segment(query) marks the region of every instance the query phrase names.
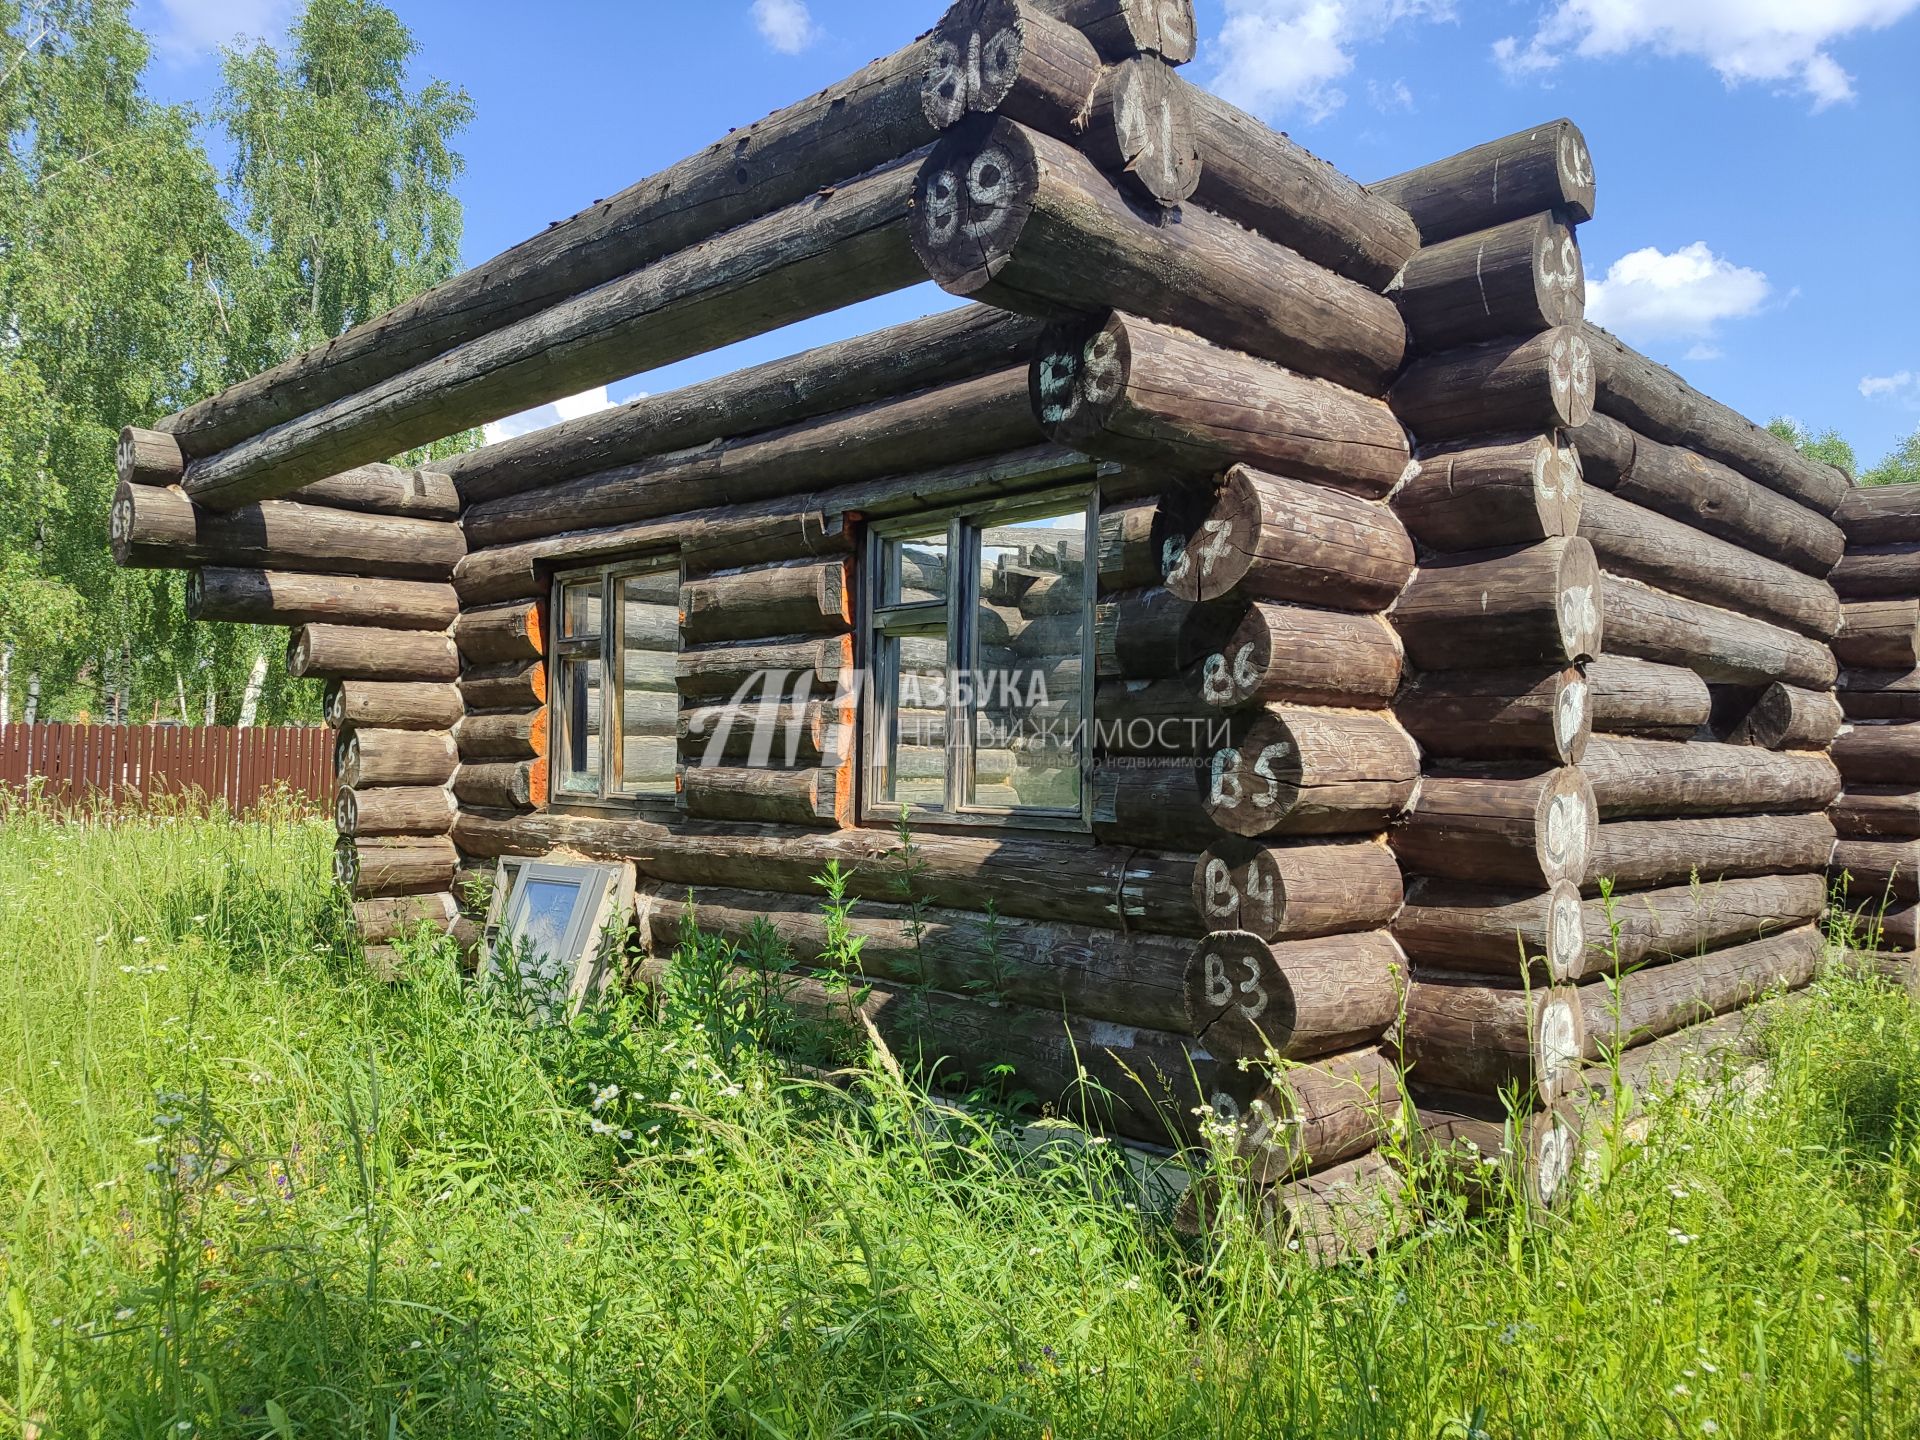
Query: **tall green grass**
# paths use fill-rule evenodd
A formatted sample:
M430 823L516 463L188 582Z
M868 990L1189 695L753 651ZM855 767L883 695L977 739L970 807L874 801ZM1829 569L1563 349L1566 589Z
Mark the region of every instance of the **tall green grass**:
M1920 1154L1920 1016L1891 988L1837 977L1773 1030L1773 1084L1737 1103L1694 1090L1656 1101L1645 1142L1588 1133L1593 1180L1554 1218L1502 1206L1476 1218L1437 1203L1424 1229L1373 1262L1325 1270L1238 1233L1190 1243L1141 1210L1104 1148L1012 1152L984 1122L938 1123L882 1065L843 1087L785 1079L753 1043L757 1006L692 966L662 1016L622 999L571 1029L530 1030L461 983L449 958L425 948L397 986L371 983L349 955L321 826L149 821L64 825L17 813L0 825L0 1433L44 1436L721 1436L1385 1437L1909 1436L1920 1432L1913 1204Z

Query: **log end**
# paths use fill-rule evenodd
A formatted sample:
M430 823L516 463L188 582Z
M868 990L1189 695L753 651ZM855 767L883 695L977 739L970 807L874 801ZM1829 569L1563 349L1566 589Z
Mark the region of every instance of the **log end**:
M1590 543L1577 535L1562 543L1557 566L1557 624L1561 653L1560 658L1572 665L1597 659L1603 652L1604 638L1603 588L1600 566Z
M1005 120L981 120L953 130L935 146L916 178L910 229L911 242L929 277L951 294L970 296L986 288L1011 258L1031 211L1039 180L1039 164L1023 128Z
M1200 184L1201 165L1186 88L1177 80L1168 62L1155 54L1139 54L1126 59L1108 69L1096 100L1088 143L1097 162L1121 175L1126 182L1154 203L1170 209L1191 198Z
M1541 874L1551 885L1561 882L1580 883L1598 843L1598 809L1590 782L1580 770L1570 766L1558 771L1539 793L1534 824L1536 854Z
M116 450L116 471L120 483L161 486L179 484L184 474L186 461L178 442L171 434L129 426L121 430Z
M998 110L1020 78L1025 47L1019 7L1010 0L963 0L948 10L926 41L926 66L921 85L922 112L935 129L948 129L974 113L990 114Z
M1552 333L1548 355L1548 380L1555 414L1560 425L1572 429L1585 425L1593 417L1596 391L1596 372L1592 351L1583 331L1568 325Z
M1541 226L1533 247L1533 271L1535 296L1540 315L1552 327L1578 326L1584 316L1586 295L1582 257L1572 227L1557 216L1549 216Z
M1063 323L1049 327L1029 371L1029 395L1035 417L1054 441L1083 449L1105 429L1108 416L1125 391L1132 350L1123 317L1113 313L1101 320Z
M1270 944L1251 931L1229 930L1210 934L1194 949L1183 984L1189 1031L1205 1042L1212 1054L1225 1058L1263 1059L1269 1050L1283 1054L1292 1040L1295 1020L1293 989Z
M1559 132L1556 159L1562 209L1573 224L1585 223L1593 217L1596 197L1596 179L1590 149L1581 131L1571 120L1561 119L1558 123Z

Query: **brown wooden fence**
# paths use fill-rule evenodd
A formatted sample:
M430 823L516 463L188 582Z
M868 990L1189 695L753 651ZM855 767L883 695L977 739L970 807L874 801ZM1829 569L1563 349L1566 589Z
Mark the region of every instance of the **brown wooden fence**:
M21 789L37 778L45 800L63 809L98 804L138 808L168 797L192 796L240 815L282 785L324 808L330 806L334 788L333 733L325 728L180 727L39 724L0 726L0 788Z

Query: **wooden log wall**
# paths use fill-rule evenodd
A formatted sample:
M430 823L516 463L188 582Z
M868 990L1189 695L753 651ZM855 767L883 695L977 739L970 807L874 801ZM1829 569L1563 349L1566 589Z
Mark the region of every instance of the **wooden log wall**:
M1391 500L1419 549L1417 570L1391 614L1410 664L1392 711L1423 746L1423 776L1413 810L1391 839L1407 875L1407 903L1393 929L1412 965L1405 1016L1394 1039L1429 1140L1465 1135L1462 1095L1484 1106L1509 1087L1532 1097L1540 1128L1560 1130L1559 1105L1586 1087L1585 1065L1742 1003L1773 984L1806 984L1816 955L1825 810L1841 780L1824 751L1838 724L1828 646L1842 611L1827 575L1841 555L1828 475L1584 322L1584 282L1575 229L1593 211L1593 172L1584 139L1565 121L1509 137L1374 187L1410 209L1424 241L1395 288L1413 357L1390 396L1416 441L1416 469ZM1543 1204L1563 1187L1570 1148L1563 1134L1525 1149L1528 1185ZM1616 995L1628 1018L1600 1014L1600 994Z
M1410 1100L1423 1145L1449 1156L1498 1142L1542 1205L1566 1189L1585 1065L1807 976L1834 823L1850 828L1852 874L1912 892L1920 779L1905 774L1904 724L1920 725L1920 596L1902 587L1911 513L1850 514L1842 482L1587 324L1577 228L1594 210L1593 164L1580 131L1560 120L1364 188L1179 77L1195 34L1186 0L960 0L925 38L362 328L124 440L112 535L121 564L193 567L197 615L291 627L294 671L327 677L341 770L338 870L372 948L423 922L451 929L493 858L562 849L635 863L653 896L692 894L702 925L736 939L769 923L805 969L827 945L814 877L831 861L849 868L871 1020L898 1051L979 1073L1005 1060L1046 1105L1144 1142L1197 1140L1196 1105L1231 1123L1263 1213L1331 1253L1329 1215L1363 1191L1390 1233L1385 1125ZM991 577L981 619L983 667L1077 646L1091 598L1090 834L921 827L909 862L886 827L861 821L856 732L864 523L1096 481L1102 501L1081 578L1023 559ZM642 556L677 565L619 718L649 725L636 762L655 791L641 807L554 801L553 573ZM380 457L463 426L917 281L985 302L688 387L412 471ZM772 670L773 763L729 702ZM641 938L664 955L679 905L644 908ZM1510 1086L1534 1096L1516 1139L1495 1108ZM802 1008L846 1012L840 993L802 981ZM1594 989L1619 967L1635 967L1606 1017ZM1015 758L982 751L979 779L1000 786ZM1078 1065L1124 1099L1092 1107ZM1048 670L1078 697L1079 660Z
M1849 947L1869 951L1911 951L1917 947L1920 910L1920 713L1920 567L1909 556L1920 537L1919 485L1855 487L1842 499L1834 518L1847 539L1832 580L1842 602L1843 621L1831 647L1840 664L1832 755L1845 786L1830 812L1838 837L1830 873L1837 908L1843 912ZM1882 558L1905 554L1910 558L1896 566Z

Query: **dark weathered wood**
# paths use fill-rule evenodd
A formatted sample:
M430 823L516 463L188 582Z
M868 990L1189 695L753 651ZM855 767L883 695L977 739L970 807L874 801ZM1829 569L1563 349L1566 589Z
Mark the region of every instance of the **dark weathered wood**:
M1097 562L1099 589L1103 593L1161 584L1165 574L1157 527L1163 501L1156 498L1139 500L1115 506L1103 506L1098 522L1099 540Z
M1582 770L1564 767L1523 775L1430 774L1423 779L1414 812L1389 836L1397 857L1408 874L1436 875L1480 884L1544 889L1562 880L1579 880L1593 850L1598 811L1593 791Z
M540 658L546 651L542 604L520 601L465 610L460 614L452 629L452 636L463 660L471 666L524 662Z
M1150 201L1170 208L1194 196L1202 171L1189 101L1190 88L1179 80L1166 60L1144 53L1118 62L1105 71L1094 90L1081 143L1089 154L1107 173L1118 175Z
M854 619L850 567L842 560L768 567L690 581L681 588L682 636L687 645L699 645L722 641L831 632L847 629Z
M452 738L462 761L523 760L547 755L549 747L550 711L542 708L515 712L464 715L453 727Z
M1687 740L1709 722L1713 697L1705 681L1691 669L1615 655L1603 655L1593 660L1586 668L1595 732Z
M1264 1228L1277 1242L1326 1266L1369 1255L1409 1232L1417 1223L1417 1209L1406 1182L1385 1152L1377 1151L1273 1188L1257 1208Z
M1209 928L1244 930L1264 940L1286 940L1382 928L1393 919L1403 900L1400 870L1390 850L1377 840L1365 839L1268 844L1222 836L1203 853L1193 875L1194 903Z
M1697 392L1674 374L1588 322L1582 328L1591 348L1595 374L1595 408L1648 438L1694 451L1735 469L1745 476L1816 511L1822 517L1831 516L1852 487L1835 468L1801 455L1792 445L1724 405Z
M411 469L373 462L320 479L291 492L289 500L355 511L438 520L456 520L459 516L462 501L451 478L430 469Z
M1368 185L1369 191L1403 208L1415 222L1426 246L1541 211L1560 210L1574 223L1583 223L1594 214L1595 180L1590 152L1580 131L1570 120L1557 119Z
M802 674L810 674L816 691L834 691L853 670L854 654L850 635L788 642L717 645L681 650L676 662L678 689L683 699L730 699L755 677L772 672L784 693L791 693Z
M356 931L364 944L378 944L414 934L424 925L437 934L448 934L458 916L458 909L453 895L446 892L390 897L355 901L352 907Z
M872 508L861 494L842 493L848 481L899 476L877 490L911 491L910 475L930 467L1018 451L1044 439L1023 396L1024 372L1015 367L872 403L781 429L653 457L537 490L512 494L470 506L464 523L472 547L479 549L594 527L686 515L685 525L659 527L657 544L705 525L722 527L706 548L736 538L743 525L778 532L798 510L803 524L807 513ZM836 482L834 492L795 503L813 485Z
M336 749L336 768L340 784L355 789L401 785L441 786L451 778L459 757L452 737L445 732L357 727L341 733Z
M1920 668L1906 671L1845 670L1840 674L1837 687L1843 711L1850 720L1920 720Z
M1761 485L1736 470L1683 447L1645 438L1610 416L1598 412L1569 436L1581 456L1586 483L1608 490L1621 498L1818 578L1826 577L1845 550L1846 539L1839 527L1808 507Z
M1920 905L1908 903L1889 905L1885 896L1868 896L1854 904L1837 906L1835 918L1844 917L1854 945L1879 951L1913 951L1920 948ZM1911 995L1915 985L1914 958L1903 954L1906 988Z
M453 842L442 835L429 838L340 838L334 852L334 881L356 900L447 891L460 859Z
M291 676L340 680L451 681L459 677L459 656L450 637L439 633L317 623L308 623L291 632L286 663Z
M1586 894L1598 894L1603 878L1620 891L1749 877L1824 870L1833 847L1834 827L1824 814L1609 821L1600 826L1581 887Z
M805 976L788 976L779 984L782 1003L857 1048L865 1039L863 1020L872 1024L898 1063L912 1073L942 1083L1026 1091L1055 1113L1091 1130L1160 1145L1184 1146L1202 1139L1199 1114L1237 1114L1264 1086L1263 1076L1217 1059L1191 1040L1164 1031L1086 1019L1054 1009L1011 1005L919 987L869 981L855 987ZM667 961L650 959L639 968L642 983L658 983ZM744 995L755 993L754 972L738 969L729 977Z
M1139 52L1157 55L1174 66L1193 60L1197 45L1197 29L1191 0L1032 0L1036 7L1084 32L1104 59L1117 62Z
M683 796L688 814L697 818L843 827L852 823L852 766L844 764L836 768L807 768L790 770L697 766L688 766L683 773Z
M1414 348L1430 353L1503 336L1519 336L1579 323L1585 312L1584 270L1571 225L1553 212L1544 212L1423 248L1411 257L1391 292L1405 317Z
M1476 1206L1496 1202L1510 1185L1533 1207L1551 1211L1567 1196L1577 1166L1581 1127L1578 1099L1568 1099L1548 1109L1511 1113L1503 1097L1421 1089L1415 1096L1415 1127L1409 1138L1410 1148L1431 1168L1440 1172Z
M444 835L449 831L455 812L454 798L442 785L398 785L358 790L342 785L336 796L334 814L336 828L343 837L356 838L393 835Z
M1587 343L1578 327L1560 327L1520 339L1506 338L1431 354L1410 364L1393 386L1390 399L1395 412L1422 443L1514 431L1576 427L1585 423L1593 409L1593 363Z
M1882 784L1903 785L1920 784L1920 724L1893 722L1854 725L1838 735L1831 747L1833 760L1848 784Z
M222 509L290 489L444 435L639 370L646 370L913 283L921 276L905 234L917 155L769 214L497 328L489 329L405 370L380 367L379 378L188 466L184 486L205 503Z
M927 40L927 59L921 94L923 110L930 125L937 129L951 128L970 115L998 115L1056 134L1070 134L1086 126L1094 90L1102 75L1101 57L1086 35L1040 6L1020 0L959 0L943 16Z
M1590 545L1582 538L1550 539L1519 550L1440 557L1420 566L1390 615L1411 663L1424 669L1564 667L1598 656L1611 627L1603 626L1602 578Z
M1182 986L1192 942L1176 937L988 917L977 912L861 903L847 921L847 933L860 942L859 974L1096 1020L1181 1032L1186 1024ZM831 963L827 922L817 898L708 886L653 910L649 923L653 954L671 954L689 906L702 932L750 944L758 921L769 925L804 970Z
M1834 845L1830 868L1851 903L1883 906L1920 901L1920 840L1877 840L1846 838Z
M1115 307L1373 395L1383 392L1405 353L1405 329L1391 301L1199 206L1185 206L1176 217L1146 213L1069 144L1003 119L949 133L932 151L916 184L911 234L925 271L946 290L1024 313L1051 317Z
M171 434L128 426L121 429L116 450L116 472L119 483L164 486L178 485L183 475L186 461L177 441Z
M1394 714L1429 755L1461 759L1530 759L1562 764L1578 764L1593 728L1588 684L1577 669L1531 670L1521 671L1446 671L1423 674L1394 702Z
M1392 700L1401 677L1402 657L1397 637L1383 618L1260 601L1252 604L1230 636L1216 637L1217 607L1199 607L1189 619L1180 641L1180 654L1202 652L1202 697L1210 706L1230 710L1270 703L1381 708Z
M1920 542L1920 487L1912 484L1862 485L1847 491L1834 514L1834 519L1844 531L1850 546L1866 546Z
M1846 839L1920 839L1920 785L1850 785L1828 811L1839 834Z
M1206 758L1181 757L1144 761L1127 757L1117 763L1096 764L1091 776L1093 836L1106 845L1192 850L1202 849L1221 838L1222 832L1204 807L1209 772Z
M1590 543L1603 568L1687 598L1756 616L1824 641L1839 629L1841 608L1832 588L1825 582L1660 515L1596 487L1587 487L1578 533Z
M1832 573L1831 582L1835 591L1847 600L1909 597L1915 588L1915 576L1920 573L1920 541L1874 546L1851 545Z
M1842 665L1870 669L1910 671L1920 666L1920 599L1909 597L1896 599L1856 601L1843 604L1843 622L1840 632L1832 639L1831 648ZM1920 576L1916 576L1916 589L1920 589Z
M493 810L524 810L547 803L550 784L549 762L542 758L522 761L463 762L455 773L452 784L453 792L461 804Z
M1578 1084L1585 1038L1578 992L1570 988L1527 989L1489 985L1469 977L1422 975L1407 987L1405 1016L1399 1028L1398 1047L1411 1084L1492 1096L1515 1090L1549 1106L1573 1092Z
M512 662L500 665L464 668L458 683L460 696L467 711L520 710L544 705L547 698L548 679L546 664L542 661Z
M1825 908L1827 897L1824 875L1815 872L1714 880L1613 895L1610 899L1591 899L1584 903L1584 923L1588 944L1583 967L1572 977L1610 974L1648 963L1659 963L1740 944L1814 923Z
M1219 931L1209 935L1192 950L1185 978L1187 1033L1198 1035L1211 1053L1224 1058L1262 1060L1271 1052L1283 1059L1307 1058L1363 1045L1383 1034L1398 1014L1406 966L1399 948L1385 931L1316 939L1270 942L1248 931Z
M916 41L830 87L744 128L374 320L162 422L192 456L204 456L429 360L479 334L487 334L804 198L826 186L862 174L928 142L933 133L922 112L920 90L926 66L925 45Z
M1233 605L1197 605L1176 596L1163 586L1156 585L1112 595L1095 605L1095 672L1103 678L1151 678L1172 675L1192 665L1203 663L1211 650L1225 644L1238 618Z
M1692 669L1709 682L1760 687L1781 680L1815 690L1829 689L1838 670L1831 651L1823 643L1757 619L1672 594L1608 573L1602 579L1608 652Z
M1444 552L1476 551L1571 536L1578 531L1582 495L1580 454L1551 434L1474 440L1421 449L1416 467L1392 498L1392 508L1410 533L1425 546Z
M1243 738L1253 722L1252 715L1224 713L1208 705L1202 697L1203 671L1195 666L1174 676L1156 679L1102 680L1094 696L1095 746L1103 756L1204 757Z
M814 699L798 704L787 702L767 707L758 698L738 706L729 703L679 709L675 723L677 742L690 763L718 763L720 759L741 760L756 758L786 765L836 764L853 754L855 704L845 696L840 704L830 699ZM982 751L981 774L987 769Z
M1602 819L1755 813L1785 813L1824 809L1840 791L1840 773L1825 754L1805 751L1777 752L1746 745L1693 741L1686 742L1601 735L1591 740L1580 767L1590 781Z
M1402 526L1388 507L1325 488L1238 465L1228 471L1213 502L1186 538L1167 549L1166 584L1177 596L1196 603L1238 597L1295 601L1341 610L1380 611L1399 594L1414 569L1414 548Z
M1584 925L1577 884L1562 879L1542 889L1512 890L1421 876L1408 881L1406 904L1391 926L1395 937L1416 969L1460 972L1528 981L1536 985L1565 982L1584 974L1590 937Z
M402 683L349 679L328 685L323 706L326 723L336 730L359 727L423 730L449 730L464 714L460 691L453 685L425 683Z
M1091 454L1201 473L1243 462L1377 499L1399 482L1410 463L1405 431L1385 404L1133 315L1112 312L1099 319L1062 325L1051 331L1029 373L1033 412L1056 441Z
M1810 982L1824 947L1819 931L1810 926L1714 952L1635 970L1609 981L1596 981L1580 987L1579 1000L1585 1023L1585 1057L1594 1061L1736 1009L1775 989L1796 990Z
M1270 1088L1250 1102L1239 1117L1233 1140L1236 1157L1246 1168L1248 1180L1257 1185L1276 1183L1308 1169L1321 1170L1377 1148L1392 1132L1404 1101L1397 1069L1376 1047L1370 1046L1287 1067L1274 1074Z
M1245 838L1282 834L1338 834L1379 830L1406 807L1414 792L1420 770L1418 749L1409 735L1387 715L1278 705L1266 707L1238 745L1214 752L1205 801L1207 812L1222 829Z
M1775 750L1800 749L1824 750L1831 744L1844 722L1840 703L1830 692L1816 692L1779 682L1767 687L1728 732L1727 739L1734 744L1756 745Z
M1186 90L1202 167L1196 203L1295 250L1316 263L1377 290L1385 288L1419 246L1419 236L1410 218L1397 205L1377 196L1259 120L1197 85Z
M444 630L458 614L458 599L453 587L442 582L377 579L348 575L320 575L289 571L203 567L188 574L186 605L189 618L204 621L290 626L317 621L379 626L392 629Z
M463 813L454 830L463 851L472 856L537 855L565 846L591 856L635 861L662 884L764 889L818 897L814 878L833 860L852 873L850 892L861 899L897 903L901 872L897 837L886 829L768 831L764 826L689 822L671 827L629 815L589 816L542 813L509 821ZM1082 837L1045 838L1006 831L981 836L920 829L913 837L921 867L914 877L916 892L925 903L955 909L972 909L990 894L1002 915L1155 933L1196 936L1204 932L1191 896L1195 852L1165 853L1133 846L1089 846Z
M635 398L614 409L568 421L432 464L456 482L462 499L472 505L725 439L796 426L810 419L941 386L1027 361L1043 327L1038 321L985 306L964 306L681 388Z
M226 512L206 509L177 488L122 484L117 491L110 514L110 539L115 562L125 568L186 568L208 566L329 572L445 581L466 549L459 525L445 522L362 514L288 501L267 501Z

